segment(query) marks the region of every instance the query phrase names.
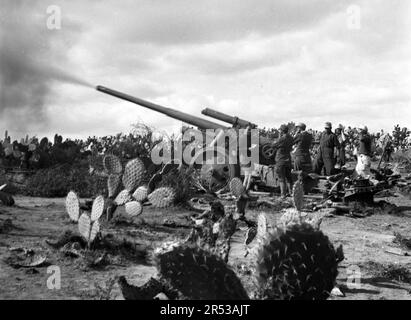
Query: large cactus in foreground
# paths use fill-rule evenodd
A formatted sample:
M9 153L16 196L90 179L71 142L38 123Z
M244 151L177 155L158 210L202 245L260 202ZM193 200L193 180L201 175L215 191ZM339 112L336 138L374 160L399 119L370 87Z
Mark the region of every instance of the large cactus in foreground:
M337 275L337 258L335 249L327 237L321 231L314 229L309 223L302 223L300 224L294 224L286 228L277 228L265 237L257 252L256 271L256 279L259 286L258 294L260 299L272 299L291 300L297 299L312 300L327 299L335 284Z
M302 210L304 203L304 193L301 181L296 181L293 190L293 200L294 208L286 209L276 227L269 233L266 229L266 234L262 237L256 252L256 278L258 285L257 295L263 299L275 299L288 300L295 299L313 300L327 299L335 285L337 274L338 256L333 246L327 237L319 229L321 219L310 220L306 217L302 217Z
M155 257L155 263L162 279L166 280L172 287L176 289L189 299L200 300L200 299L213 300L244 300L249 299L247 294L239 279L223 260L206 250L199 247L194 244L189 244L185 243L172 246L168 248L160 250Z
M301 216L301 209L303 205L304 197L302 186L298 183L293 191L294 208L286 212L280 221L280 225L270 231L264 214L259 215L257 233L258 243L255 256L255 275L257 287L254 298L265 299L288 300L294 299L315 300L328 298L335 284L338 272L337 267L341 257L326 236L319 229L319 223L311 224L306 222ZM192 242L167 244L156 250L154 260L160 276L160 281L166 283L183 297L187 299L207 299L211 300L248 299L247 293L236 275L219 256L222 250L208 251L197 242ZM204 236L210 233L221 233L223 242L217 249L222 249L223 257L225 252L225 244L229 244L229 239L235 230L235 223L230 215L225 220L206 226ZM137 288L137 292L141 292L141 288ZM216 240L213 236L212 243Z

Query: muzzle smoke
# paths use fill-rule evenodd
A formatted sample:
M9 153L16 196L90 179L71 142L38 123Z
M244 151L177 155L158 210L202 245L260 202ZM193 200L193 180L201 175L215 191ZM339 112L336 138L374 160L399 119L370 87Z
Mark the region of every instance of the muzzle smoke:
M53 82L57 81L92 87L92 85L62 70L61 66L65 65L67 61L67 53L72 39L75 35L70 30L55 32L47 29L45 7L34 6L32 1L6 1L0 12L0 119L2 119L2 125L7 125L7 129L24 132L44 126L47 122L47 115L45 111L46 102L51 93Z

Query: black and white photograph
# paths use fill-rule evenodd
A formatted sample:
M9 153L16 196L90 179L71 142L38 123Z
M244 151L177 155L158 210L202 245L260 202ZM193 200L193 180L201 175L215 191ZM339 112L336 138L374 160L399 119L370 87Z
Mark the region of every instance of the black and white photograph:
M256 314L255 304L277 300L411 300L411 0L196 0L0 0L0 300L146 300L153 314L165 318L226 317L245 318Z

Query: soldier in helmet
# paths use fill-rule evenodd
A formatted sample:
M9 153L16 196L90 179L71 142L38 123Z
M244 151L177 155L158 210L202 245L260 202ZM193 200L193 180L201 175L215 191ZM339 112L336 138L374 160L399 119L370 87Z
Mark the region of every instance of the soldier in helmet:
M296 145L294 165L294 169L297 171L302 171L306 173L312 173L312 164L310 152L311 145L313 141L313 137L310 133L306 131L306 125L303 123L298 123L296 127L298 132L294 138L294 144Z
M325 171L325 175L329 176L334 174L335 159L334 154L334 148L339 148L340 144L338 140L336 135L332 131L332 125L330 122L326 122L324 127L325 129L321 134L319 143L320 145L316 160L314 166L314 170L316 174L321 174L323 167Z
M281 197L284 198L291 193L292 189L291 163L291 153L294 142L294 140L290 134L288 133L289 129L287 125L281 125L279 132L280 132L280 136L278 140L272 146L277 149L276 156L276 172L279 178L281 193Z

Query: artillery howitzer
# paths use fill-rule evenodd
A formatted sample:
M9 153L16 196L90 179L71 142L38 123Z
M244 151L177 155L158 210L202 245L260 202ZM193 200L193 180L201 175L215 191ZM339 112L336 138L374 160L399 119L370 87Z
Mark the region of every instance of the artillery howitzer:
M224 148L219 147L218 141L227 137L225 133L231 129L235 129L237 132L241 129L247 133L247 147L248 151L252 147L250 141L251 134L258 133L258 160L256 164L268 166L274 164L275 150L272 146L270 140L266 137L262 136L256 125L248 121L227 115L218 111L206 108L202 112L203 114L232 125L230 127L176 110L171 108L166 107L101 86L95 87L99 91L161 113L175 119L196 127L206 135L208 130L212 130L220 132L212 140L212 144L205 144L201 151L190 165L194 163L198 165L197 159L203 159L202 163L200 167L202 180L207 182L207 189L215 192L225 187L233 177L237 177L241 175L241 168L239 158L240 151L236 153L237 160L234 164L230 159L230 154L226 144ZM265 186L272 187L276 187L276 180L273 173L270 180L265 177L257 180L262 181ZM210 156L218 161L207 161ZM237 147L241 144L237 141Z

